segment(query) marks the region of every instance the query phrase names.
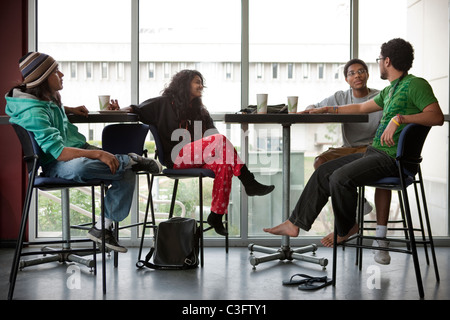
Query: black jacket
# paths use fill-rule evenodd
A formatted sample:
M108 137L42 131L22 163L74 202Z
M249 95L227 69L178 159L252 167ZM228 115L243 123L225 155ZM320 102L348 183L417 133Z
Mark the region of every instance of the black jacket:
M195 130L195 122L200 121L201 116L197 115L191 119L180 119L176 108L168 97L157 97L146 100L137 106L133 105L133 112L139 116L139 120L144 123L155 125L158 131L164 150L164 165L169 168L173 168L173 162L171 156L172 149L176 146L178 151L181 148L180 143L183 145L198 139L202 137L206 130L213 129L217 132L212 119L206 109L202 111L206 112L206 120L202 121L202 128L201 137L199 130ZM177 129L187 129L190 134L190 140L187 141L177 133L172 139L172 133Z

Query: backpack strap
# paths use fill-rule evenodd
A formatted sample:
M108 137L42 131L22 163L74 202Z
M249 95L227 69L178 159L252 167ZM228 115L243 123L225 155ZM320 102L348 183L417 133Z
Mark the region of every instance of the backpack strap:
M149 268L156 269L162 269L162 268L156 265L149 262L156 248L152 247L147 255L146 254L145 260L140 260L136 262L136 267L141 268L142 268L145 266Z
M194 261L193 261L188 258L186 258L184 263L183 266L179 266L179 267L175 266L171 267L167 266L162 266L156 265L150 262L149 262L156 248L152 247L149 252L146 256L145 260L140 260L136 262L136 267L140 268L140 269L144 267L144 266L152 269L163 270L181 270L188 269L192 268L196 266L196 259L194 255Z

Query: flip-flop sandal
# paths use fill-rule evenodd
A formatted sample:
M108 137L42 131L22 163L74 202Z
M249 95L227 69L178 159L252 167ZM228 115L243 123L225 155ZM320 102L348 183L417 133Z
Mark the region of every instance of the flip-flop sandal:
M322 277L317 277L309 279L306 279L306 281L300 284L299 283L298 289L301 290L315 290L326 287L327 286L331 284L332 284L332 280L327 278L326 276ZM320 284L313 284L317 282Z
M320 281L315 279L318 279L325 278L326 281L326 276L324 277L314 277L304 274L295 274L288 280L283 280L283 285L298 285L306 283L308 281L314 280L315 281ZM292 278L299 276L305 278L307 279L301 279L295 280Z
M293 278L298 276L303 277L307 277L311 278L310 276L303 274L295 274L288 280L283 280L282 283L284 285L298 285L305 282L308 279L302 279L294 280Z

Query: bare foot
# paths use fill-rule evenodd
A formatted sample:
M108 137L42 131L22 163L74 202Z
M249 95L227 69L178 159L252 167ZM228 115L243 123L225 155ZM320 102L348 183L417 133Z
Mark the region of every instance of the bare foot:
M285 235L293 237L297 237L299 233L299 227L295 226L293 223L288 220L286 220L286 221L279 225L272 228L263 228L263 231L266 232L276 235Z
M359 229L357 224L355 224L345 236L337 236L337 243L339 243L346 240L351 236L357 233ZM327 247L333 247L334 239L334 233L332 232L323 238L321 241L322 244Z

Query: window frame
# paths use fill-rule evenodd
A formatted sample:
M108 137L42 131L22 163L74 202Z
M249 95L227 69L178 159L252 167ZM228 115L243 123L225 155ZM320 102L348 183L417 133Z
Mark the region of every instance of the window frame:
M251 67L249 60L249 39L248 35L249 27L249 0L241 0L242 12L242 25L241 54L241 105L248 105L249 97L249 82L254 81L257 77L257 65L252 66L255 73L253 79L250 79ZM139 11L139 0L130 0L133 15L132 26L131 45L132 49L131 62L132 75L131 86L132 103L137 103L139 100L139 62L138 54L139 50L139 25L138 21ZM359 0L349 0L351 5L350 16L350 49L349 58L357 57L359 48L358 33L358 6ZM37 49L37 0L28 0L28 12L29 16L28 31L28 47L30 51ZM312 81L311 63L305 62L297 64L299 80ZM248 238L244 224L246 223L246 212L241 210L241 234L239 239L230 239L230 243L238 245L246 245ZM263 245L279 245L279 239L258 238L259 243ZM107 75L104 79L102 76L102 62L100 62L100 72L99 76L101 80L109 80L110 76L110 66L108 62L103 62L107 64ZM307 237L307 239L293 239L292 243L295 245L306 243L310 243L314 237ZM205 244L210 245L218 244L223 245L222 239L206 239ZM342 74L338 71L334 72L334 63L333 66L333 74L329 76L338 81L342 81ZM87 77L87 72L85 72L86 79L94 79L96 67L92 61L92 69L90 78ZM264 80L264 63L260 64L261 74L261 80ZM136 244L139 239L130 239L131 244ZM154 75L155 79L157 75L157 66L155 62ZM278 80L280 77L280 66L278 63ZM30 220L34 219L35 215L31 214ZM31 220L30 226L36 225ZM295 78L295 63L294 65L294 80ZM325 71L326 67L324 69L324 79L326 76ZM68 65L69 71L72 65ZM225 66L225 78L227 68ZM163 76L165 74L163 65ZM334 78L337 73L338 77Z

